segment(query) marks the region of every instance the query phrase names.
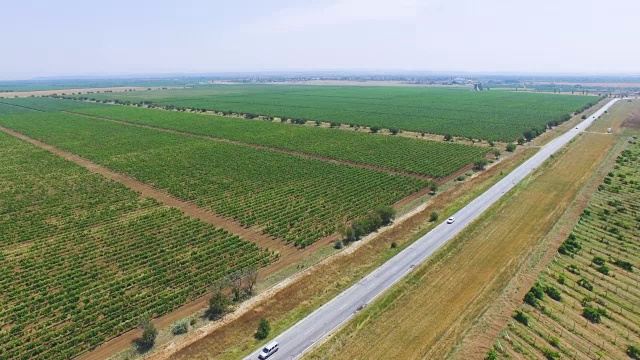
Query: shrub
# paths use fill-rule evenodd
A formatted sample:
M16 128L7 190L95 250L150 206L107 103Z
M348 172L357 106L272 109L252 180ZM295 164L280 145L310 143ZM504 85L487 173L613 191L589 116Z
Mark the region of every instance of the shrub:
M617 259L613 261L613 264L627 271L632 272L633 272L633 266L630 262L626 261L622 261L622 260Z
M572 257L580 251L582 247L580 243L577 239L574 234L570 234L568 238L561 245L558 250L560 254L572 256Z
M395 135L399 133L399 130L397 129L390 129L390 133L393 135Z
M342 240L336 240L336 242L334 244L334 248L337 249L342 249L344 245Z
M546 286L548 287L545 287L545 292L548 296L554 300L558 301L562 301L562 296L559 290L554 287L550 286Z
M189 322L185 319L186 320L180 320L173 324L172 329L172 334L174 335L178 335L187 333L188 331Z
M593 285L587 280L583 278L582 278L577 281L577 284L590 291L593 291Z
M640 348L637 347L632 345L628 345L627 350L626 352L629 357L635 360L640 360Z
M398 245L394 240L391 244L391 248L394 249L395 249L399 246Z
M445 134L444 136L444 140L448 142L453 140L453 139L452 135L449 134Z
M556 348L559 348L559 339L556 337L551 337L553 338L549 339L549 343Z
M567 266L567 270L572 273L578 275L580 275L580 271L578 267L576 265L572 264Z
M589 306L585 306L583 310L583 316L588 320L591 322L596 324L601 322L601 318L604 309L594 308Z
M516 310L516 311L513 316L514 319L522 324L526 326L528 326L529 323L528 322L529 318L528 317L525 313L520 310Z
M496 351L494 349L490 349L487 354L485 358L485 360L496 360L498 359L498 355Z
M598 266L597 271L605 275L609 275L610 271L610 268L608 266L604 265L603 265L599 267Z
M547 348L543 350L543 353L544 357L548 360L555 360L560 358L560 356L559 352L554 351L548 348Z
M596 265L600 266L604 265L606 261L605 260L604 258L599 256L595 256L592 261L592 263L596 264Z
M430 222L434 222L438 220L439 216L439 214L437 212L433 211L430 215L429 220Z
M559 274L557 279L559 284L564 285L566 285L566 276L563 274Z
M374 127L376 126L372 127L371 126L370 131L372 133L378 133L380 129L379 127Z
M255 336L256 339L261 340L265 339L269 336L270 330L270 325L269 321L265 318L261 318L259 321L258 327Z
M516 145L512 143L508 143L506 147L506 151L510 152L514 152L516 149Z

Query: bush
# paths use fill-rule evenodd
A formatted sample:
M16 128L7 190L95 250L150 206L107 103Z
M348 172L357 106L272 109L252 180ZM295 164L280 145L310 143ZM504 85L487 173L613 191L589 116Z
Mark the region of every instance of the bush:
M261 318L259 321L258 328L255 334L255 338L259 340L261 340L265 339L269 336L270 330L270 325L269 321L265 318Z
M187 333L188 331L189 322L185 319L186 320L181 320L174 323L172 327L172 331L171 331L173 335L178 335Z
M633 265L629 262L617 259L613 261L613 264L627 271L632 272L633 272Z
M490 349L487 354L485 358L485 360L496 360L498 359L498 355L496 351L494 349Z
M605 275L609 275L610 271L610 268L608 266L604 265L603 265L599 267L598 266L597 271Z
M510 152L514 152L516 149L516 145L512 143L508 143L506 147L506 151Z
M592 263L596 264L596 265L600 266L604 265L606 261L603 257L597 256L595 256L592 261Z
M556 348L559 348L559 339L556 337L551 337L553 338L549 339L549 343Z
M632 345L628 345L627 350L626 352L629 357L635 360L640 360L640 348L637 347Z
M378 133L380 129L379 127L373 126L375 127L370 127L370 132L376 134L374 133Z
M395 135L399 133L399 130L397 129L390 129L390 133L393 135Z
M525 313L520 310L515 310L517 311L513 314L513 318L517 321L526 326L528 326L528 317Z
M593 291L593 285L587 280L583 278L582 278L577 281L577 284L590 291Z
M554 300L558 301L562 301L562 296L560 291L554 287L550 286L546 286L548 287L545 287L545 292L548 296Z
M572 257L580 251L582 247L580 243L577 239L574 234L570 234L568 238L561 245L558 250L560 254L572 256Z
M336 240L336 242L334 244L334 248L337 249L342 249L344 245L342 240Z
M548 360L555 360L560 358L560 356L559 352L554 351L548 348L547 348L543 350L543 353L544 357Z
M597 324L601 322L601 316L603 315L603 311L606 312L606 310L598 308L597 309L589 306L585 306L583 310L583 316L588 320L593 323Z
M576 265L572 264L567 266L567 270L572 273L576 275L580 275L580 271L578 267Z
M434 222L438 220L439 216L439 214L435 211L431 213L429 219L430 222Z
M449 134L445 134L444 136L444 140L448 142L453 140L453 139L452 135Z
M398 246L396 242L394 240L391 244L391 248L394 249L396 249Z
M563 274L559 274L557 279L559 284L564 285L566 285L566 276Z

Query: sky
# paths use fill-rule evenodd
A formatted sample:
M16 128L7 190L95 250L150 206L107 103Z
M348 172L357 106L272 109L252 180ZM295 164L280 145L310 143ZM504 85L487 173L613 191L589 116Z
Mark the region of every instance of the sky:
M0 57L0 79L25 79L41 76L82 76L181 73L340 70L551 73L640 73L640 1L636 0L360 0L236 0L230 1L208 0L155 1L113 0L103 2L60 0L54 1L23 0L4 1L0 9L0 31L2 38Z

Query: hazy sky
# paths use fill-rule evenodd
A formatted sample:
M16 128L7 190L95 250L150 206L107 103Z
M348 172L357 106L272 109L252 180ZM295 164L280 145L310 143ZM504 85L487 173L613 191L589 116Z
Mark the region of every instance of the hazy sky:
M310 70L344 69L454 71L640 73L640 0L634 0L349 0L265 0L139 1L135 0L85 1L67 1L3 0L0 9L0 29L2 36L0 59L0 79L15 79L55 75L110 75L139 73Z

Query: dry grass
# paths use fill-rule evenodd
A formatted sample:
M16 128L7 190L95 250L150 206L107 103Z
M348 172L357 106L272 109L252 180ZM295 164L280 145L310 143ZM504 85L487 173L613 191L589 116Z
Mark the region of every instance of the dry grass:
M572 146L551 163L539 169L535 177L519 187L516 193L502 201L425 265L381 299L308 357L314 359L318 358L347 359L372 358L382 354L388 357L401 359L446 357L464 333L497 297L518 270L534 245L543 238L616 142L616 137L584 133Z

